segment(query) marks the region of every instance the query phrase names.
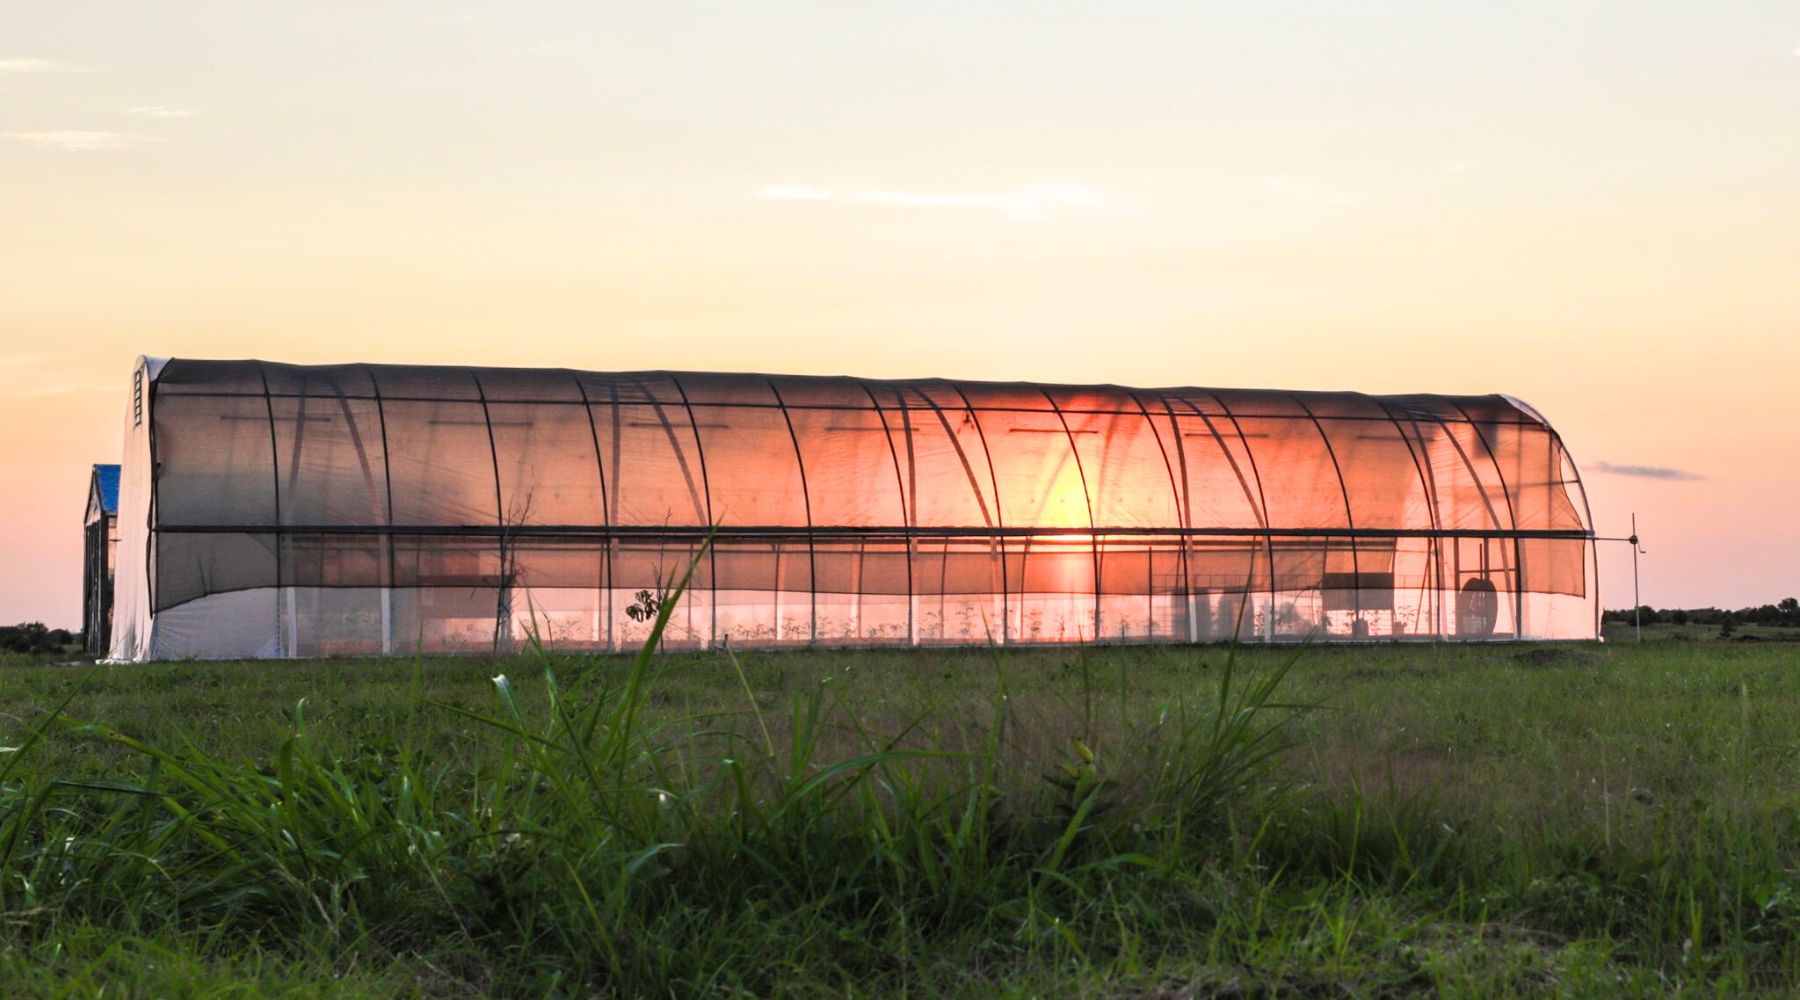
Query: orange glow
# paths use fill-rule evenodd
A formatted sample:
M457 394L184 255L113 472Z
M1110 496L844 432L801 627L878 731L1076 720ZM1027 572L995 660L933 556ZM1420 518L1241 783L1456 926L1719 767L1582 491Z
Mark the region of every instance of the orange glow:
M155 567L116 578L112 656L119 659L394 652L409 635L431 652L502 651L527 638L515 613L521 604L552 616L542 635L572 649L630 649L648 626L636 599L707 544L704 579L688 593L674 644L962 644L980 641L1000 611L999 642L1196 641L1221 637L1218 615L1247 602L1261 607L1262 639L1593 638L1597 620L1585 500L1569 469L1553 430L1527 408L1503 398L1173 388L1097 388L1072 422L1055 400L1070 389L939 380L871 380L718 373L608 373L552 369L336 365L176 359L144 363L145 419L132 421L120 478L118 565ZM958 451L954 424L881 432L885 449L837 432L848 411L869 419L946 388L1004 448L982 448L987 486L962 451L959 476L930 476L931 458ZM990 515L1030 515L1046 498L1110 513L1109 539L1074 531L1007 534ZM1256 492L1230 474L1231 456L1215 435L1184 445L1191 423L1235 412L1232 448L1258 463ZM1181 456L1182 480L1135 458L1144 439L1172 442ZM934 524L894 515L931 509Z
M118 460L131 359L136 355L801 373L1518 395L1557 425L1584 474L1600 531L1623 535L1634 511L1647 542L1643 599L1664 606L1764 604L1792 593L1800 554L1800 392L1796 394L1800 146L1790 136L1796 73L1791 5L1412 5L1370 17L1365 5L1323 5L1299 19L1280 5L1243 5L1223 27L1208 4L1061 5L1020 17L972 14L955 5L862 5L829 16L742 6L489 5L468 20L397 6L321 0L305 5L121 5L94 19L55 4L14 4L1 19L5 61L49 70L0 73L0 190L12 191L0 237L0 544L0 618L75 626L81 595L80 513L91 463ZM1087 528L1072 467L1007 523ZM1630 603L1628 548L1608 544L1600 556L1606 606ZM1126 467L1164 478L1180 457L1144 441ZM964 474L948 444L932 473Z

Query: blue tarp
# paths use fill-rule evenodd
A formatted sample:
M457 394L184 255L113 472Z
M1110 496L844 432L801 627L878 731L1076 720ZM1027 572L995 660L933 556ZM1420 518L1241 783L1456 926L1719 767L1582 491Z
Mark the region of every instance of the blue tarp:
M118 499L120 475L120 466L116 464L95 464L93 468L94 482L99 491L103 512L116 515L118 508Z

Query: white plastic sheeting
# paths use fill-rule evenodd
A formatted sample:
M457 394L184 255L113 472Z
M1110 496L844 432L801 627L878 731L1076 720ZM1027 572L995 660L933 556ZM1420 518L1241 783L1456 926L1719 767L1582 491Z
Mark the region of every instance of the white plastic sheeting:
M647 636L646 611L691 563L696 575L664 640L672 646L899 645L1129 641L1593 638L1598 628L1593 535L1579 476L1557 433L1532 409L1507 397L1354 394L646 372L634 373L142 359L134 373L122 481L114 658L294 656L504 650L534 636L557 647L627 649Z

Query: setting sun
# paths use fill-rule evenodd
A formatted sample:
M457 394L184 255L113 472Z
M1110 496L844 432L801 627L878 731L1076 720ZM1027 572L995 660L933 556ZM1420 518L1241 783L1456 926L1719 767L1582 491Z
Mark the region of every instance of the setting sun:
M8 553L42 573L0 581L0 598L15 616L73 625L79 611L79 514L90 464L115 460L133 356L700 370L1516 395L1556 423L1585 471L1600 533L1624 535L1635 511L1645 540L1643 594L1660 603L1744 604L1784 595L1800 538L1790 521L1800 442L1760 431L1800 421L1785 374L1797 361L1795 148L1772 123L1793 119L1800 76L1783 10L1659 5L1587 13L1566 33L1506 7L1215 10L1156 3L1015 17L930 5L834 15L676 4L612 11L567 4L264 8L182 5L93 16L85 4L18 6L0 15L0 181L13 195L0 241L0 420L14 481L0 500ZM1601 549L1606 604L1629 604L1627 549ZM1053 524L1089 524L1070 483L1044 504Z

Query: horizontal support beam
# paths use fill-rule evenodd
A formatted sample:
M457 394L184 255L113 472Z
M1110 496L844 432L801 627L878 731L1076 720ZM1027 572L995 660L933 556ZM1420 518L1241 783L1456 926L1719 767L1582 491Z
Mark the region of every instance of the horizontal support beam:
M786 410L794 412L897 413L902 410L929 413L933 405L920 399L894 400L879 408L871 405L811 403L785 404L749 399L741 401L694 400L685 405L679 398L656 398L549 398L491 395L486 398L489 404L591 407L597 410L631 407L661 408L680 413L688 406L696 410ZM190 398L291 399L331 404L341 400L394 403L453 403L479 406L481 399L474 395L428 396L402 394L227 391L159 385L158 396L163 399ZM1364 422L1391 426L1396 419L1464 426L1542 428L1546 425L1527 419L1503 418L1478 420L1436 412L1399 412L1390 414L1349 413L1322 415L1320 419L1329 422ZM1144 410L1130 408L1088 408L1064 409L1065 415L1144 419ZM1049 407L976 404L972 408L977 414L1002 413L1054 416L1056 411ZM1312 421L1305 413L1236 412L1238 419ZM1221 408L1208 407L1174 414L1185 422L1203 417L1226 420L1234 415ZM1206 391L1185 395L1139 389L1152 397L1163 395L1184 403ZM944 413L968 412L971 406L937 401ZM1169 420L1166 412L1152 412L1152 419ZM1227 433L1228 439L1241 436L1236 433Z
M1351 539L1499 539L1596 540L1595 532L1578 529L1387 529L1365 528L1157 528L1128 526L1087 528L1067 527L961 527L849 526L724 526L714 529L703 526L634 525L630 526L566 525L360 525L163 525L153 530L166 533L197 534L367 535L438 536L489 538L650 539L730 541L744 539L844 539L885 540L1023 538L1086 541L1094 537L1126 537Z

